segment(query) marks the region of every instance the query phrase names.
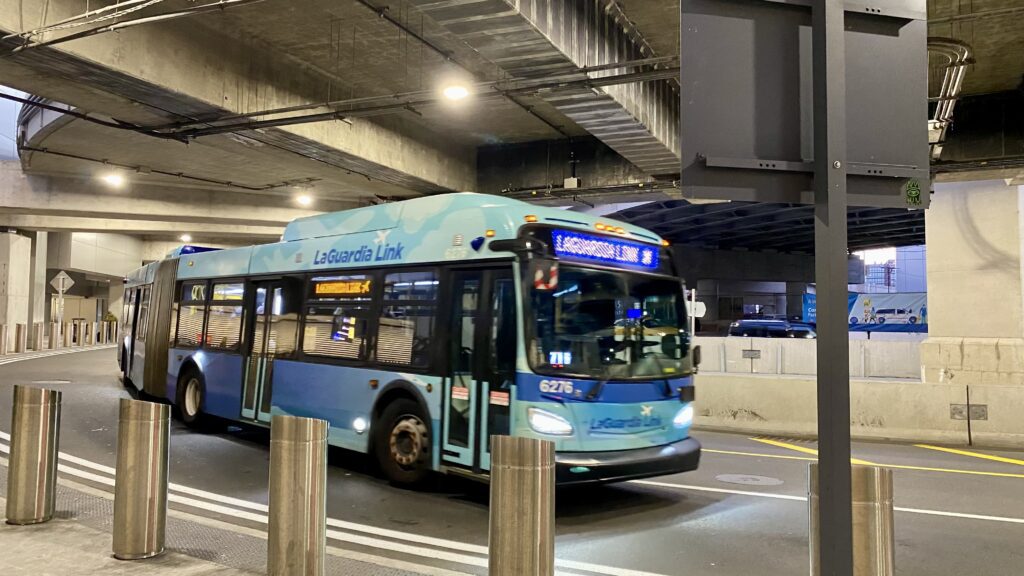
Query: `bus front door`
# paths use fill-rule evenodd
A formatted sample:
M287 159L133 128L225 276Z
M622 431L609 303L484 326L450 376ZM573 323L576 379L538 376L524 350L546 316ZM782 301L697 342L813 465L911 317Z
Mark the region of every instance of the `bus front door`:
M444 383L444 421L442 458L446 463L480 472L490 470L490 435L508 434L511 385L514 375L517 342L515 324L515 288L511 268L478 268L454 271L452 279L452 302L449 320L448 361L450 372Z
M247 305L246 339L245 346L246 352L241 412L243 418L264 422L270 422L274 359L294 352L296 341L297 311L293 294L296 289L285 280L270 281L254 282L251 290L252 296Z

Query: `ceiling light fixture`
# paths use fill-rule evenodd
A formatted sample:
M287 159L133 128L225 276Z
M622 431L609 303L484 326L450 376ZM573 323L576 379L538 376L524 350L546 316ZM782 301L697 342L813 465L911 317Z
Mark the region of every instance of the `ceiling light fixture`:
M313 198L307 194L300 194L295 197L295 201L301 206L306 207L310 206L313 202Z
M110 186L115 188L119 188L123 186L125 182L124 176L115 172L111 172L113 173L108 173L101 176L100 179Z
M187 243L192 241L192 237L188 234L183 234L179 237L181 241Z
M457 84L446 86L443 90L443 95L450 100L461 100L465 98L469 95L469 90L466 86Z

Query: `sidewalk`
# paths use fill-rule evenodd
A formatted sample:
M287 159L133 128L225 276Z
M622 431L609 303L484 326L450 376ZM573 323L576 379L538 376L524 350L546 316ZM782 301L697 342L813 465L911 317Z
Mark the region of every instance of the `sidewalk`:
M155 558L136 561L121 561L112 557L113 493L63 478L58 479L55 519L42 524L27 526L12 526L0 522L0 574L20 576L94 576L103 575L160 576L249 576L266 574L266 530L238 525L172 508L168 512L165 553ZM326 574L370 576L469 576L463 573L428 565L415 565L354 550L328 546L325 564ZM0 459L0 517L6 506L7 461L4 454Z

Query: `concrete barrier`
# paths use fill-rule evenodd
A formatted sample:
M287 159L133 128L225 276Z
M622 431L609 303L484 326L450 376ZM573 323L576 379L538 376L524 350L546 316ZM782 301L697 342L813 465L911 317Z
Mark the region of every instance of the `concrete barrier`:
M730 337L699 337L695 342L701 346L704 360L702 367L703 372L717 372L745 374L815 375L817 361L816 340L809 339ZM921 344L915 341L850 340L849 344L850 378L921 378Z
M971 427L972 440L974 445L1019 449L1024 447L1024 385L968 385L970 401Z
M701 373L696 381L699 389L695 427L752 434L812 437L817 434L816 411L816 384L813 376L746 375ZM951 420L950 404L967 403L965 386L898 381L854 380L851 384L851 433L853 437L863 439L886 439L911 442L969 443L967 420Z

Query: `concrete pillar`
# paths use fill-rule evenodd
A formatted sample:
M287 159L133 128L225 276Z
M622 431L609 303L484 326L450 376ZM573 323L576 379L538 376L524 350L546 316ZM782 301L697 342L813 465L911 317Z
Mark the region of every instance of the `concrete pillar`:
M47 291L47 283L49 279L46 277L48 244L48 232L34 232L29 236L31 241L29 272L29 290L28 325L34 325L48 320L45 316L48 296ZM36 332L33 330L31 346L37 350L45 348L43 340L35 341Z
M0 324L6 324L12 327L18 324L29 324L29 283L31 240L24 236L5 231L0 233Z
M926 382L960 384L969 386L995 384L1024 384L1024 269L1021 257L1024 238L1024 186L1006 186L1004 180L992 181L936 184L931 206L926 212L928 302L927 306L928 338L921 345L922 376Z

